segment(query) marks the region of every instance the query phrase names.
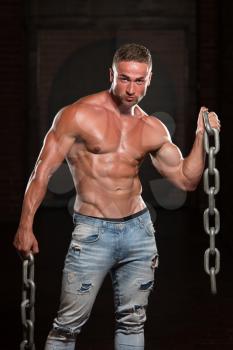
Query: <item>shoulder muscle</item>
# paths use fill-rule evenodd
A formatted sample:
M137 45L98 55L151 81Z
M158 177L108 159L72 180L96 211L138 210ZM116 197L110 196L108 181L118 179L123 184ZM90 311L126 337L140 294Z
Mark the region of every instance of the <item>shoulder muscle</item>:
M148 137L153 139L153 142L149 142L152 146L150 152L154 156L165 143L171 143L171 138L169 132L167 128L160 120L155 117L151 116L146 116L144 120L145 120L145 123L149 126L150 130L148 136Z

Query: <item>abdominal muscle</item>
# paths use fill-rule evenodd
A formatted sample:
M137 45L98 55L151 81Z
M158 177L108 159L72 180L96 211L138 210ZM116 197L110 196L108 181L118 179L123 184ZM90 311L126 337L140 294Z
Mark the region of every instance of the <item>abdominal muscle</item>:
M138 175L138 168L135 161L131 164L124 162L114 162L104 161L105 157L101 157L100 161L94 161L91 167L90 162L82 161L80 158L77 162L77 166L69 164L74 181L77 193L74 207L74 211L86 215L107 218L121 218L135 213L145 208L145 204L141 196L142 187Z

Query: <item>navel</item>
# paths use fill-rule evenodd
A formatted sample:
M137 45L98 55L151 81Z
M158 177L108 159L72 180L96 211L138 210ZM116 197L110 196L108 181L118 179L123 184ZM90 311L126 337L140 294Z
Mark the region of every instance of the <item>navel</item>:
M92 152L95 153L100 153L101 149L99 146L95 146L97 147L94 147Z

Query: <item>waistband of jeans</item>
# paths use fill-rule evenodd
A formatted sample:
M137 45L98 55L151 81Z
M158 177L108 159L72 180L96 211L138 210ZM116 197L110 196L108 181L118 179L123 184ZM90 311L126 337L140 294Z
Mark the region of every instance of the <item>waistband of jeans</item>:
M147 207L143 208L145 209L140 210L140 211L122 218L110 218L90 216L82 214L78 212L74 212L73 218L74 222L74 224L76 220L85 221L93 221L106 222L110 222L114 223L114 222L118 223L121 222L125 222L139 217L146 213L149 214L149 211Z

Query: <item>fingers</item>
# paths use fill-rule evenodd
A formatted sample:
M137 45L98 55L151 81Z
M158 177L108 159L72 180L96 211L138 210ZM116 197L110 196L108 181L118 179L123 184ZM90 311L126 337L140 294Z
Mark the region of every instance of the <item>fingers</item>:
M206 112L208 113L209 122L211 127L217 129L219 132L221 128L221 123L216 113L212 111L210 112L209 112L207 107L203 106L202 106L200 110L200 114L202 117L203 119L203 113Z
M32 247L32 253L35 254L39 253L39 251L38 242L35 240Z
M204 106L202 106L200 110L201 113L206 112L208 112L208 108Z
M39 250L38 243L34 235L25 236L18 234L16 234L13 244L16 249L21 257L21 258L29 256L30 253L35 254L39 253Z
M30 253L33 253L34 255L34 253L33 249L27 248L21 248L19 245L18 247L16 246L17 251L22 260L30 255Z
M208 116L210 125L212 126L210 127L217 129L219 132L221 128L221 124L219 119L216 113L214 112L209 112Z

